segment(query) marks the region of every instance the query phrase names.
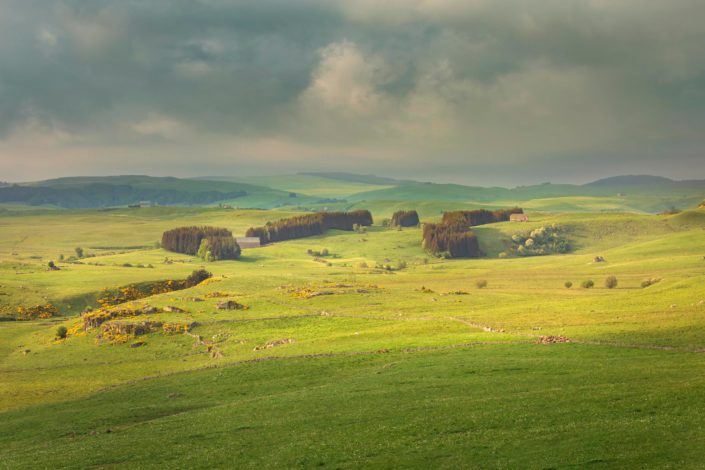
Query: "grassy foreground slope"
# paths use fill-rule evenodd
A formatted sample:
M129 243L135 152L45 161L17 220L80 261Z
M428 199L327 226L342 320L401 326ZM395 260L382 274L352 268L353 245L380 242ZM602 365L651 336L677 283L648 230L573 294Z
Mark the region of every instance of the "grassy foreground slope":
M0 306L7 307L46 299L63 307L66 317L28 322L0 322L0 420L0 468L117 466L128 467L382 467L553 467L697 467L703 459L704 427L705 327L705 210L694 210L671 216L624 214L530 214L530 224L491 224L476 229L487 257L479 260L442 260L429 257L420 247L420 230L373 227L366 234L332 231L324 235L245 251L242 260L203 264L200 260L153 248L162 231L178 225L213 224L239 232L287 212L156 208L137 211L36 211L0 216ZM215 273L215 282L149 298L136 304L181 307L185 312L139 316L136 321L198 322L190 333L212 343L223 356L214 359L195 336L153 333L140 337L146 344L96 344L94 331L55 341L57 325L72 327L81 323L74 313L93 301L98 290L140 281L182 278L201 265ZM514 233L551 224L563 226L576 250L569 255L499 259ZM95 255L79 264L58 263L62 271L46 271L46 261L71 252L79 244ZM243 311L216 310L215 304L227 297L250 307ZM568 344L535 344L544 335L568 336ZM305 252L325 248L332 254L318 261ZM620 279L616 290L602 287L609 274ZM577 287L586 278L597 282L594 290ZM374 268L378 264L400 266L392 272ZM476 280L487 280L487 288L475 288ZM659 281L642 290L643 279ZM598 254L607 262L592 262Z
M2 414L0 429L0 455L5 468L72 468L102 466L129 468L315 468L457 468L480 467L507 468L697 468L705 457L702 399L705 388L705 367L701 355L657 351L573 345L504 345L467 347L446 351L307 358L248 363L149 380L109 389L81 400Z

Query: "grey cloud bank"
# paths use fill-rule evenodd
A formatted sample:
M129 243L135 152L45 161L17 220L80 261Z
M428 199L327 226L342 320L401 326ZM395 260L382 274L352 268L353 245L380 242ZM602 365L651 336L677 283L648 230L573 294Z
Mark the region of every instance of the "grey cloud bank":
M518 184L542 181L582 181L615 173L655 173L680 178L705 177L705 53L705 1L548 1L431 0L353 1L71 1L0 0L0 180L26 180L77 174L147 173L158 175L248 174L314 170L341 170L473 183Z

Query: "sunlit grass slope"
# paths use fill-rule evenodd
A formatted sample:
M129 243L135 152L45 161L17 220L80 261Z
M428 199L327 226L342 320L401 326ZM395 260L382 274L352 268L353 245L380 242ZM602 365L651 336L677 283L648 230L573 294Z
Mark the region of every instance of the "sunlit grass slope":
M486 257L472 260L446 260L430 257L420 246L420 228L392 229L374 226L365 233L331 231L324 235L244 251L242 260L210 263L153 247L163 231L180 225L218 225L241 235L247 227L292 214L278 211L154 208L110 211L35 211L0 215L0 304L9 314L15 306L49 301L60 306L66 316L29 322L0 321L0 416L0 465L11 467L116 465L126 467L275 467L439 466L546 467L570 466L695 467L701 461L703 388L705 355L705 209L668 216L616 213L549 213L528 211L530 222L490 224L475 229ZM100 289L159 279L181 279L200 266L213 272L215 281L186 290L149 297L135 305L177 306L185 312L142 315L133 320L195 323L190 335L153 333L139 337L145 345L96 344L96 330L55 341L56 326L74 327L82 321L75 313L94 303ZM575 249L568 255L499 259L515 233L553 224L563 227ZM58 262L59 254L71 255L77 245L93 256L77 264ZM230 311L215 308L223 297L239 301L250 309ZM567 336L569 344L535 344L540 336ZM620 280L616 289L606 289L603 281L612 274ZM439 217L440 206L421 214L427 221ZM331 254L319 260L306 251L325 249ZM222 357L212 358L203 340L216 347ZM596 281L593 290L578 287L587 278ZM57 261L60 271L46 270L48 260ZM418 207L434 207L438 203L419 202ZM487 280L487 288L475 287L478 280ZM644 279L656 282L642 289Z

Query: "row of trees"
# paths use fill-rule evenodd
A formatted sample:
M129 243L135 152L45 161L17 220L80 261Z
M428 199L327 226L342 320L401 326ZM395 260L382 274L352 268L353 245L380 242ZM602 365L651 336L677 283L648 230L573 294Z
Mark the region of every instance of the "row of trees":
M436 255L445 255L452 258L465 258L480 257L480 252L478 240L475 234L466 227L459 225L426 223L423 227L423 248Z
M229 259L235 259L239 257L241 251L239 246L228 229L215 227L205 226L200 227L194 226L188 227L180 227L164 232L162 236L161 246L167 250L184 254L201 256L204 260L211 261Z
M397 227L413 227L418 226L420 222L418 214L416 210L405 211L401 210L395 212L392 216L391 221L391 225Z
M373 222L371 213L367 210L356 210L349 212L324 212L302 215L270 222L261 227L251 227L245 234L249 237L259 237L262 244L306 237L321 234L330 229L352 231L355 226L370 226Z
M468 211L459 211L447 212L443 214L442 223L449 225L475 226L498 222L509 221L511 214L522 214L524 209L518 208L503 209L492 211L483 209Z

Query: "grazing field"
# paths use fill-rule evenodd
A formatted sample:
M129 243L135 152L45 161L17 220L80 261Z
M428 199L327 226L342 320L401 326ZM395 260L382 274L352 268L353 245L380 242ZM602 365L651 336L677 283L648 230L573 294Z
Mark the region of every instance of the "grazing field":
M699 467L705 457L705 393L705 209L695 209L673 215L583 212L542 213L527 205L530 222L489 224L475 228L484 256L478 259L443 259L430 256L421 248L421 228L383 228L378 222L398 209L418 209L423 221L438 221L441 211L473 207L473 203L389 202L367 203L378 224L359 232L329 231L324 235L244 250L240 260L207 263L196 257L168 252L155 246L163 231L179 226L214 225L242 235L247 228L294 214L289 211L167 207L107 210L23 210L22 206L0 213L0 316L8 320L0 322L0 468L121 466L126 467L312 467L339 468L403 466L425 468ZM203 267L214 277L192 288L155 295L128 303L126 307L156 307L156 312L126 317L119 321L188 325L188 332L152 331L120 342L97 338L100 328L84 331L81 311L96 304L104 289L162 280L180 280ZM572 246L569 254L525 257L514 254L512 235L554 225L560 227ZM58 306L60 317L10 322L17 307L48 303ZM246 309L219 309L218 304L231 299ZM69 330L65 340L55 337L60 325ZM617 277L617 287L605 287L609 276ZM595 281L593 289L580 287L587 280ZM79 246L84 257L72 260ZM51 260L60 270L48 269Z

